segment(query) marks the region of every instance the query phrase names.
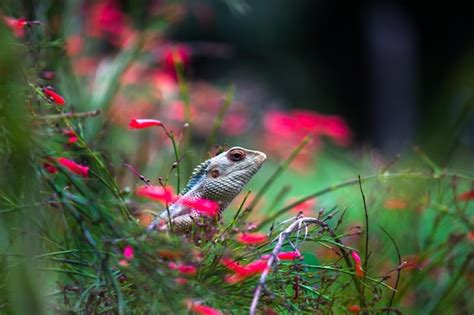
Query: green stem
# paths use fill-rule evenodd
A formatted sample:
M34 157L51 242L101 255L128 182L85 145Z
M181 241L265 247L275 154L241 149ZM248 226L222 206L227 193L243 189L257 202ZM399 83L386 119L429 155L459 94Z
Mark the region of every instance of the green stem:
M330 192L332 192L341 188L348 187L359 183L359 179L352 179L323 189L311 194L296 201L288 205L277 211L262 222L259 227L260 228L271 222L280 216L284 214L289 210L306 201L320 196ZM440 180L441 178L455 175L449 171L445 171L438 174L429 174L418 172L385 173L381 174L372 175L365 177L361 178L361 181L367 181L391 179L397 178L416 179L425 179ZM457 175L459 179L460 178L471 181L474 180L474 178L467 175Z
M217 133L222 124L224 120L225 114L227 113L228 109L232 103L234 97L235 89L232 85L231 87L229 87L227 92L225 98L224 102L220 108L216 118L209 136L206 142L204 153L205 156L215 141Z
M290 155L277 169L269 178L258 192L255 197L250 204L246 209L246 211L249 211L256 207L256 206L260 200L266 192L276 180L288 167L301 151L306 144L310 141L310 137L305 137L301 143L296 147Z

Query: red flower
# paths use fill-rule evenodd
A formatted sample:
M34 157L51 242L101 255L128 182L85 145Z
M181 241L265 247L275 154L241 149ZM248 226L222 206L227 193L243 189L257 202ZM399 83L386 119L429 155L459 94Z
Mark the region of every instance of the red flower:
M132 246L128 245L124 247L123 254L126 260L132 260L134 256L134 250Z
M355 272L358 277L362 277L364 276L364 272L362 268L362 266L361 259L359 255L356 251L352 251L351 254L353 259L355 263Z
M68 136L68 143L72 144L73 143L77 142L78 138L76 134L73 129L67 129L69 130L64 130L63 133L64 135Z
M120 9L118 1L114 0L107 0L105 1L100 1L90 7L87 14L89 19L88 23L86 23L88 35L95 37L105 37L114 44L117 44L126 31L127 26L126 23L126 16Z
M167 48L164 52L163 57L164 63L164 67L167 71L173 75L175 79L177 78L176 69L176 64L184 67L188 65L190 60L190 48L184 45L177 45L175 46L171 46Z
M360 310L361 312L361 307L358 305L353 305L349 306L347 310L351 313L358 314L359 314Z
M195 199L188 198L180 201L181 204L187 207L191 208L201 215L209 217L214 217L219 214L219 204L215 201L207 199L201 199L203 198Z
M188 300L185 301L190 311L200 315L222 315L224 314L220 311L214 308L208 306L202 305L200 303Z
M162 126L162 125L161 121L152 119L132 119L129 124L129 127L133 129L139 129L146 128L154 126Z
M186 275L192 275L196 274L197 270L197 269L195 266L191 265L186 265L174 263L175 262L171 262L167 265L170 269L179 271L181 274Z
M52 174L56 174L58 171L58 169L56 167L49 163L43 163L43 168L48 172Z
M294 260L300 258L302 258L302 256L299 252L295 251L291 251L293 252L281 252L277 255L280 260Z
M75 162L69 159L61 157L62 158L57 158L57 162L72 172L82 176L84 177L88 177L89 167L78 164Z
M247 278L253 276L262 272L267 268L267 260L263 259L257 260L246 265L242 265L235 261L224 257L221 261L223 265L227 267L227 268L235 273L226 277L225 282L233 284L242 281Z
M42 90L46 97L58 105L62 105L61 106L65 104L65 99L59 94L51 87L46 87Z
M135 192L136 194L137 195L141 197L145 197L150 199L159 201L165 204L169 204L173 202L177 199L177 197L174 193L171 187L168 187L164 188L161 186L146 185L148 186L141 186L137 187Z
M243 244L251 245L255 245L263 243L267 241L268 237L265 233L261 233L257 232L255 233L239 233L237 236L237 241Z
M26 34L24 29L25 27L28 23L26 18L18 18L18 19L11 17L6 16L3 18L5 23L10 29L16 37L22 37Z
M471 190L466 192L465 192L457 196L457 199L460 201L465 201L474 200L474 189Z

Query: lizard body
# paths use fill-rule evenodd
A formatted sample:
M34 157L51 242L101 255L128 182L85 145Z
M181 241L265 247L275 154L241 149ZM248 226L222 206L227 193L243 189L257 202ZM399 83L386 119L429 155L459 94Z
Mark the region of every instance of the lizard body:
M193 208L182 204L182 200L197 200L202 199L217 202L219 214L224 210L243 188L251 178L260 168L267 156L264 153L239 147L234 147L218 155L203 162L196 167L187 185L180 194L179 198L164 211L148 226L147 230L153 230L162 222L169 222L168 211L174 227L176 231L183 232L190 229L199 215Z

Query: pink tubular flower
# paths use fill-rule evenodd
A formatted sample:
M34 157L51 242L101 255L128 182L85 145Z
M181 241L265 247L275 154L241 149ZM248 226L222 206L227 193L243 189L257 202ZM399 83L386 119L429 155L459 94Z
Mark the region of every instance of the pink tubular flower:
M192 275L196 274L197 270L197 269L195 266L191 265L178 264L173 262L169 262L168 266L170 269L179 271L181 274L186 275Z
M124 248L123 252L124 258L129 261L133 259L134 255L134 250L132 246L128 245Z
M246 265L240 264L232 259L224 258L220 262L235 274L226 276L225 281L228 283L233 284L244 280L249 277L253 276L262 272L267 268L267 260L263 259L259 259Z
M257 232L255 233L239 233L237 236L236 240L240 243L248 245L257 245L265 242L268 240L268 236L266 234Z
M278 254L278 258L281 260L293 260L298 259L303 257L300 253L296 251L291 251L293 252L281 252Z
M162 126L162 125L161 121L152 119L132 119L129 124L129 127L132 129L141 129L150 127L155 126Z
M222 315L224 314L220 311L214 308L208 306L202 305L199 303L194 301L188 300L185 301L185 302L190 311L200 315Z
M58 105L63 106L65 103L65 99L59 94L51 87L44 87L42 91L46 97Z
M64 135L68 136L68 143L71 144L77 142L78 138L76 134L73 129L67 129L69 130L64 130L63 133Z
M26 18L18 18L18 19L11 17L6 16L4 17L3 18L5 23L10 29L16 37L23 37L25 34L25 27L28 23Z
M198 213L201 215L208 217L214 217L219 214L219 205L217 202L212 200L199 198L200 199L192 199L188 198L180 201L181 204L185 206L193 209Z
M169 204L175 201L177 197L174 193L171 187L166 187L164 188L161 186L145 185L147 186L141 186L137 187L135 192L137 196L143 197L159 201L165 204Z
M457 200L461 201L465 201L474 200L474 189L471 190L463 193L462 193L457 196Z
M84 177L88 177L89 167L78 164L75 162L69 159L61 157L62 158L57 158L57 162L61 165L68 169L72 172L82 176Z
M359 255L356 251L352 251L351 254L353 259L355 263L355 272L358 277L362 277L364 276L364 272L362 268L362 266L361 259Z

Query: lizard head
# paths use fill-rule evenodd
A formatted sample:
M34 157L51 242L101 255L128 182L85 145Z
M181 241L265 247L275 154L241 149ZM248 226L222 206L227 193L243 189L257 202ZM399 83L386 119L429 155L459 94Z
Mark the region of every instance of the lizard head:
M199 166L200 170L199 180L195 181L194 186L190 189L194 193L198 193L200 198L210 199L218 201L225 206L232 201L248 182L251 178L260 168L266 159L266 155L262 152L247 149L240 147L234 147L206 161Z

